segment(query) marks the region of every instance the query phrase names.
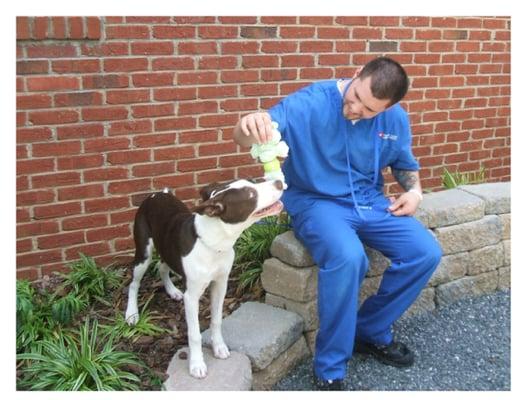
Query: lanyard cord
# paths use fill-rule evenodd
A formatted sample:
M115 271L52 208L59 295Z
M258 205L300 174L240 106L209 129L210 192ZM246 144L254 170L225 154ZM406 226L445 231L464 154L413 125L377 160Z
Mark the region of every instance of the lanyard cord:
M350 190L352 199L353 199L354 205L359 215L362 220L365 220L364 216L356 200L354 187L351 173L350 160L348 146L348 141L346 137L345 138L345 147L347 159L347 163L348 177Z
M377 133L376 135L375 133L374 140L374 147L375 151L374 164L374 188L377 189L377 186L379 174L379 169L380 161L379 163L380 153L380 138ZM376 132L380 132L382 131L376 130Z
M358 212L359 216L364 220L365 219L361 211L361 207L359 207L356 199L352 176L350 159L348 145L348 139L345 135L345 146L347 161L347 165L348 177L351 194L355 207ZM380 155L379 140L378 135L374 135L374 178L373 182L375 190L378 182L379 172L379 161ZM351 85L355 78L349 81L345 87L343 94L343 102L348 91Z
M352 199L356 210L357 210L358 214L362 220L366 220L361 210L358 205L355 194L351 170L351 166L348 145L348 138L345 130L345 147L347 162L347 168L349 184ZM343 92L343 102L350 86L354 79L352 79L346 86ZM349 126L348 124L345 126Z

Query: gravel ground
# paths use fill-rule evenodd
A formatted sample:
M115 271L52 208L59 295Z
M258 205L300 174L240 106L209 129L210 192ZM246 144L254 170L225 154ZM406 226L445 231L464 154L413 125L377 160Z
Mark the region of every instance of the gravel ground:
M415 352L415 363L411 368L401 369L385 365L368 356L356 355L348 363L348 373L344 382L346 390L374 390L378 391L393 390L452 390L505 391L510 389L510 291L460 300L447 307L399 321L394 326L395 339L406 343ZM312 382L312 361L310 357L297 366L290 374L275 385L274 390L314 390Z

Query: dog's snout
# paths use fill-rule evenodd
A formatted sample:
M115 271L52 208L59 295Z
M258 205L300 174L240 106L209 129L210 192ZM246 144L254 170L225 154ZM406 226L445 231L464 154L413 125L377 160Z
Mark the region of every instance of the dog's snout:
M284 188L283 182L280 180L275 180L273 184L278 190L283 190Z

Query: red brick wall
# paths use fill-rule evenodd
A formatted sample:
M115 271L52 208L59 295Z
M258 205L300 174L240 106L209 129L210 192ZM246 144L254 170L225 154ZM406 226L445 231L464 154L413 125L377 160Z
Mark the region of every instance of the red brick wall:
M287 94L315 80L351 76L357 67L377 55L390 55L405 65L413 84L403 104L409 110L414 134L414 151L422 166L422 182L425 188L440 189L442 170L476 171L485 166L489 181L510 180L510 18L480 17L120 17L18 17L17 30L17 276L36 279L78 258L78 251L95 257L100 263L128 260L132 252L131 224L138 200L146 193L169 186L182 198L191 201L197 197L197 188L212 181L259 175L261 170L246 153L232 143L232 128L242 114L269 107Z

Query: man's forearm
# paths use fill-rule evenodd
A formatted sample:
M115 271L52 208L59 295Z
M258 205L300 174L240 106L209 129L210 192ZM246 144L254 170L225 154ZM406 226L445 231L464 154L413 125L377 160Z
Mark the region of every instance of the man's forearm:
M403 189L408 192L412 189L416 190L420 192L422 191L420 182L419 173L418 171L413 171L401 170L393 169L392 172L393 176Z
M406 192L393 201L388 210L395 216L409 216L414 215L418 208L420 203L423 199L420 181L418 171L399 170L393 169L392 173L396 180Z

